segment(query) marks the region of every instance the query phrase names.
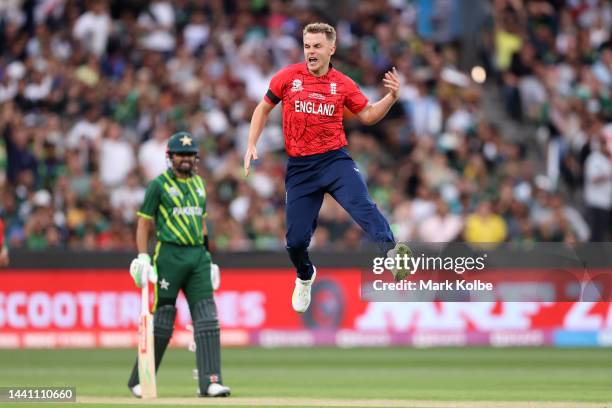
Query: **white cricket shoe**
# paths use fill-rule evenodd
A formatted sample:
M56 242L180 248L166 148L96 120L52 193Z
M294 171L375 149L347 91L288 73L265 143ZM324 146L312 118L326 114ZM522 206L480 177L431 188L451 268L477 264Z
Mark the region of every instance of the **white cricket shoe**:
M208 387L206 393L204 394L199 393L199 396L204 397L225 397L230 396L231 392L230 388L221 384L217 383L211 383Z
M316 267L313 266L313 274L310 280L303 280L296 278L294 291L292 297L292 305L294 310L299 313L304 313L308 308L310 304L311 300L311 288L314 281L316 277Z
M134 397L138 398L142 398L142 395L141 388L140 384L136 384L135 386L129 388L132 393Z

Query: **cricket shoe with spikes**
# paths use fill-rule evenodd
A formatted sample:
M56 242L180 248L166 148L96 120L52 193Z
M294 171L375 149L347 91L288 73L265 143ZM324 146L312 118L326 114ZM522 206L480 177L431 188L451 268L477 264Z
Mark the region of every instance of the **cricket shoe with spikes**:
M142 395L141 388L140 384L136 384L135 386L129 388L133 396L137 398L142 398Z
M394 259L394 266L390 270L394 277L395 281L400 281L405 278L409 275L411 271L410 264L408 260L412 255L412 251L408 245L399 241L395 246L395 247L387 252L387 257Z
M310 304L311 300L311 288L314 281L316 277L316 267L313 266L313 274L310 280L303 280L296 278L294 291L292 297L292 305L294 310L299 313L304 313L308 308Z
M217 383L211 383L208 387L206 393L202 394L200 391L198 394L199 397L226 397L230 396L231 392L230 388L221 384Z

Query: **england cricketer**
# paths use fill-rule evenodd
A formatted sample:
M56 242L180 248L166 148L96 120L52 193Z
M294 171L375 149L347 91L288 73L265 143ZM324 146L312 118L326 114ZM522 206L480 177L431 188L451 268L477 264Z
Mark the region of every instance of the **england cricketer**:
M329 193L351 216L382 250L387 251L394 247L395 243L390 226L370 197L365 182L356 165L345 148L347 141L343 128L343 112L345 107L357 116L362 123L369 125L375 124L383 118L397 99L400 88L400 81L395 68L384 75L383 83L389 93L372 105L352 80L332 67L330 60L335 51L336 32L332 26L324 23L311 23L303 29L303 42L305 62L288 66L272 77L268 91L253 113L244 160L245 175L249 174L251 160L257 159L256 144L261 134L271 110L282 100L283 126L286 152L289 156L285 180L286 196L286 247L297 274L292 300L293 309L300 313L305 312L310 304L312 284L316 276L316 270L309 258L307 250L317 222L317 218L325 193Z
M220 332L211 279L211 260L206 223L206 193L202 179L194 173L198 157L198 149L191 134L187 132L178 132L169 138L167 152L169 169L150 182L147 188L144 202L139 210L136 238L139 255L131 264L130 271L137 285L141 287L145 269L151 270L151 259L147 252L150 233L154 227L157 243L153 259L153 271L157 276L155 289L154 324L155 365L157 370L172 335L176 314L175 302L180 289L185 293L193 322L196 347L196 363L199 373L199 396L229 396L230 388L222 384L220 353ZM137 363L128 381L128 386L135 396L140 397L141 393L139 383Z

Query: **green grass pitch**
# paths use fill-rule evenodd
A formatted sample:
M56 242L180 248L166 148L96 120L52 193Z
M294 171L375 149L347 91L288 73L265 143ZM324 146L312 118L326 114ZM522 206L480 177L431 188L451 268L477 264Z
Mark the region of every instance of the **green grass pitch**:
M245 348L223 350L223 372L225 383L232 387L232 397L224 400L198 400L205 406L226 406L234 399L279 399L275 406L282 406L283 397L295 401L310 399L355 401L355 405L361 406L369 399L441 401L562 401L593 402L602 407L612 400L612 349L492 348L447 348L443 349L377 348L338 349L334 348L300 349L277 349ZM0 350L0 386L76 386L78 397L90 396L114 398L131 396L125 384L135 357L135 350ZM193 399L195 404L196 381L190 376L194 365L194 354L182 349L169 349L158 374L158 404L168 398L169 406L177 405L171 398ZM62 404L63 406L112 407L121 406L116 403L95 403ZM0 408L9 406L0 402Z

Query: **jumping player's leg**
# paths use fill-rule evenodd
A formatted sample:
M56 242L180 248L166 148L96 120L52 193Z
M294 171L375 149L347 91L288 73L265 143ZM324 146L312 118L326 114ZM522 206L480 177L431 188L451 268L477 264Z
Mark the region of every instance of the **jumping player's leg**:
M366 233L380 248L385 253L395 246L395 240L389 224L369 195L366 184L357 167L353 160L348 157L346 159L338 160L331 163L327 172L334 175L333 182L328 185L328 191L337 202L344 208Z
M292 262L296 268L297 276L292 297L292 308L299 313L303 313L308 309L311 299L311 288L316 276L316 269L308 256L308 247L317 224L317 217L323 201L324 191L321 187L320 178L318 174L322 164L321 156L304 158L290 158L285 181L286 193L286 247Z
M153 318L154 334L155 364L156 370L158 370L165 352L172 336L173 332L176 315L176 309L175 304L179 289L187 271L186 264L182 262L178 263L174 252L181 250L177 247L164 244L158 246L155 252L153 261L158 273L158 280L155 290L155 301ZM136 396L137 394L133 388L139 384L138 369L138 362L137 359L128 382L128 386Z
M317 217L323 201L324 196L324 192L320 190L312 192L305 191L298 186L295 186L287 190L286 215L286 234L287 250L292 262L296 269L298 278L302 280L310 280L314 272L314 268L308 254L308 247L317 224Z
M194 338L196 345L196 364L198 371L199 392L200 396L212 396L221 397L230 395L230 389L222 385L221 362L220 329L210 276L211 257L202 247L197 252L197 257L193 265L193 271L189 276L183 287L189 306L194 328ZM195 260L191 257L191 262Z

